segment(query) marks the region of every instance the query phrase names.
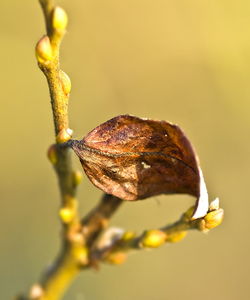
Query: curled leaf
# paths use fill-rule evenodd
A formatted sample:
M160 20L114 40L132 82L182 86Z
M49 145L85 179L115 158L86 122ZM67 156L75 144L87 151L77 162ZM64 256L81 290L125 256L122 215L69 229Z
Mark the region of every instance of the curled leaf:
M120 115L102 124L94 129L84 138L80 141L74 140L71 142L71 146L80 159L82 165L87 175L93 184L107 193L125 200L137 200L160 194L186 193L197 197L196 207L193 217L198 218L203 216L207 213L208 207L208 200L206 188L196 155L191 144L183 132L178 126L165 121L158 121L147 119L143 119L128 115Z

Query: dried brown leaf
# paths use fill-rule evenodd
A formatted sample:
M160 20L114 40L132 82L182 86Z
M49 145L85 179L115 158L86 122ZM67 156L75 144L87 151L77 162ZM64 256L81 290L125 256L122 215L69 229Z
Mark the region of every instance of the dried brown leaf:
M78 156L87 175L93 184L107 193L118 197L125 200L137 200L160 194L186 193L197 197L196 209L194 215L195 218L200 217L205 215L208 209L208 202L206 189L205 185L195 152L191 144L183 132L178 126L165 121L158 121L140 118L128 115L120 115L102 124L94 129L84 138L80 141L72 140L72 148Z

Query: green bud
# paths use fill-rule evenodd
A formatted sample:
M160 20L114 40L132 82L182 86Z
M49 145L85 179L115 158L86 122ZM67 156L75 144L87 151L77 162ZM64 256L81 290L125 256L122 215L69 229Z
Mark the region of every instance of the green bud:
M74 171L73 174L73 180L75 185L79 185L81 182L83 177L82 172L77 170L78 171Z
M58 159L57 156L56 147L55 145L51 145L48 150L47 154L48 158L53 165L55 165L56 164Z
M56 6L53 11L52 16L52 25L55 30L65 30L67 26L68 22L68 18L66 12L61 7L57 6Z
M209 211L211 211L219 209L219 198L214 199L210 204L209 207Z
M136 236L136 233L132 231L128 231L124 233L121 239L123 241L128 241L132 239Z
M72 133L71 129L62 129L58 134L56 137L57 144L58 143L64 143L71 139L71 131Z
M38 284L34 284L31 288L29 294L29 299L33 300L32 299L36 300L34 299L39 299L44 295L44 291L41 285L37 283Z
M47 36L43 36L38 42L36 46L35 51L38 62L42 64L53 59L53 53L49 37Z
M75 215L75 213L73 209L71 208L67 208L67 207L65 208L61 208L59 212L60 219L61 219L63 223L68 224L72 221Z
M181 241L187 234L187 232L185 231L181 231L179 232L175 232L168 235L167 234L167 238L166 241L171 243L175 243Z
M205 223L205 227L206 229L210 229L214 228L218 226L222 223L224 215L224 210L220 208L221 209L219 209L209 212L208 213L204 218Z
M112 252L107 255L107 257L105 257L105 262L112 264L118 265L124 263L125 259L126 261L127 255L127 254L123 252L118 251L116 252Z
M63 90L66 95L68 95L70 93L71 89L71 81L69 77L64 71L60 70L60 78Z
M157 230L150 230L145 232L140 243L141 248L142 247L151 248L156 248L162 245L166 240L166 235L163 231Z

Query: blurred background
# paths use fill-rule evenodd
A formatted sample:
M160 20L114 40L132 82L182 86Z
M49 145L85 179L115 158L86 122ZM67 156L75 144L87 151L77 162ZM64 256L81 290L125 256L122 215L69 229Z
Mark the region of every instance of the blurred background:
M250 121L249 116L250 102L250 1L202 0L177 1L161 0L128 0L124 1L104 0L65 1L57 1L69 14L69 29L62 46L61 57L62 69L70 75L73 87L70 102L70 124L76 138L80 138L101 123L117 115L127 113L138 116L171 121L180 125L192 142L198 152L211 200L218 195L225 210L225 219L223 225L206 235L199 232L190 232L186 238L178 244L166 245L154 251L142 251L130 255L126 263L118 267L103 265L99 272L90 270L81 274L65 296L64 300L122 300L133 299L142 300L189 299L218 300L249 299L250 288L249 281L250 258L249 221L250 201L248 192L250 165ZM0 299L10 299L19 292L24 291L39 278L40 273L55 258L60 246L60 226L58 217L59 197L55 175L46 157L47 148L54 141L53 128L47 84L43 75L37 67L34 55L34 44L45 33L42 13L37 1L1 0L0 22L1 90L0 124L1 128L0 182L1 204L0 231ZM112 220L112 224L139 232L144 229L155 228L176 220L194 201L192 197L175 195L155 197L138 203L125 203ZM97 203L101 193L84 178L79 190L80 208L82 216ZM75 164L80 168L79 162L75 158Z

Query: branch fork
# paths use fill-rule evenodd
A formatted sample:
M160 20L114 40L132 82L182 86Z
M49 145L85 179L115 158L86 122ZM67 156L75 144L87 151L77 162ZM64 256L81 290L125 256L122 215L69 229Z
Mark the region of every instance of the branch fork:
M219 206L218 199L214 200L206 211L201 217L194 219L195 206L186 211L176 223L158 229L148 230L139 235L132 231L126 231L122 229L108 227L110 219L123 202L117 195L104 194L98 205L84 218L80 217L78 209L78 201L76 197L77 187L80 183L82 178L81 172L72 168L70 147L74 144L71 140L73 132L69 129L68 112L68 104L71 87L70 79L66 73L60 69L59 60L60 45L66 31L68 20L66 12L60 6L55 6L53 0L40 0L45 20L47 32L38 42L36 46L36 55L38 64L47 79L50 95L55 131L55 144L49 147L48 157L56 172L60 189L61 203L59 214L62 225L62 243L61 250L57 258L50 268L45 271L39 282L33 285L27 295L19 296L19 300L59 300L81 270L99 266L100 262L115 264L119 264L124 262L129 251L157 248L165 243L173 243L182 240L186 235L188 230L195 229L204 232L216 227L222 222L224 212ZM173 164L179 160L175 157L171 157ZM119 157L112 154L111 157L115 160ZM191 192L196 194L196 186ZM158 126L175 126L171 124L163 125ZM130 117L123 117L126 122ZM132 153L131 158L139 153ZM149 155L143 155L148 159ZM87 142L91 143L90 137ZM184 141L183 136L180 141Z

